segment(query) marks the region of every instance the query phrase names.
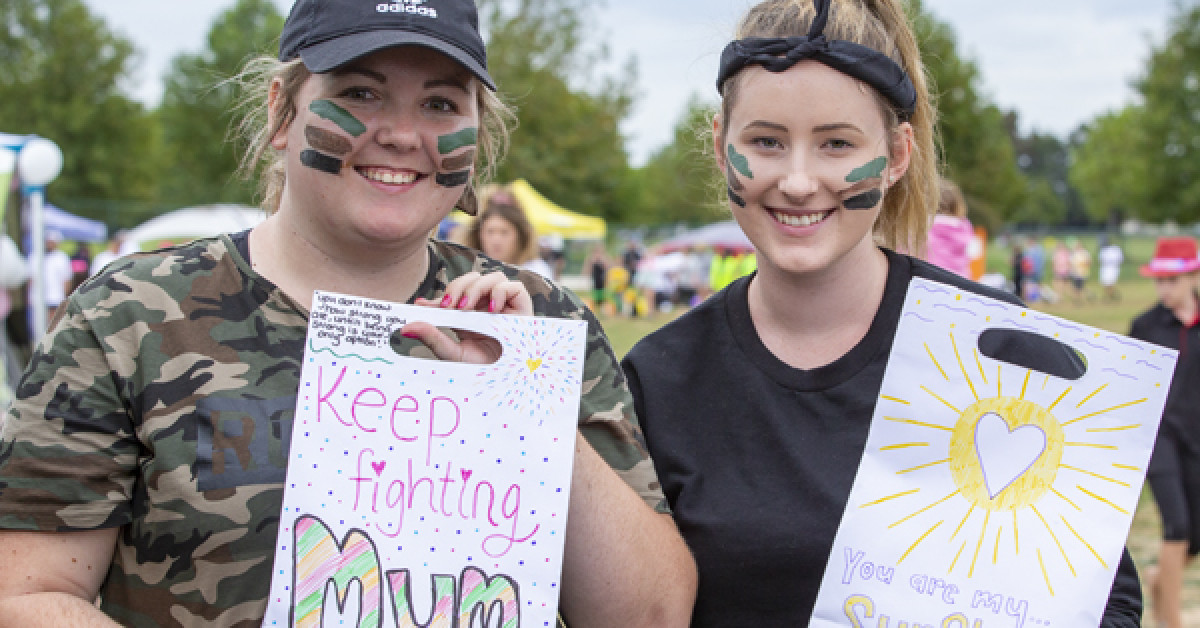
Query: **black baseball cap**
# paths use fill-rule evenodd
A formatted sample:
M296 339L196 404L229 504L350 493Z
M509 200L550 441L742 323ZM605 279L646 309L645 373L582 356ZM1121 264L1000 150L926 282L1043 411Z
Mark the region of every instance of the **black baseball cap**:
M290 11L281 35L279 59L286 62L299 56L307 68L314 73L328 72L356 59L382 49L404 45L415 45L430 48L451 57L470 71L491 90L497 89L487 70L486 50L478 29L478 17L474 0L297 0Z

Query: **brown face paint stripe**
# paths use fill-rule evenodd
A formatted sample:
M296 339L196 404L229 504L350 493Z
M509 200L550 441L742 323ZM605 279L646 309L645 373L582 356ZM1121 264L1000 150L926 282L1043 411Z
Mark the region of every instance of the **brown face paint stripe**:
M347 111L331 101L327 100L316 100L310 104L309 109L315 114L336 124L352 136L357 137L366 131L365 125Z
M881 178L882 173L887 164L887 157L880 156L860 167L853 170L846 176L845 181L851 183L857 183L864 180L872 178Z
M451 171L457 171L471 166L475 162L476 150L471 148L460 155L452 157L448 157L443 160L441 164L441 169Z
M847 209L855 210L860 209L870 209L878 205L882 198L882 192L877 188L872 189L847 199L843 202L843 206Z
M300 160L303 165L331 174L339 174L342 166L342 161L334 157L323 154L311 149L306 149L300 153Z
M308 142L311 147L322 152L340 156L350 152L353 146L350 140L336 133L317 127L309 125L305 127L305 135Z
M435 177L436 183L444 187L458 187L467 184L469 180L471 172L470 170L463 170L463 171L448 173L437 173Z
M473 146L477 144L477 127L468 127L456 132L438 137L438 153L444 155L453 152L465 146Z
M745 208L746 204L745 200L738 195L732 188L727 188L727 193L730 199L731 200L740 207Z
M732 168L727 160L726 171L727 182L730 189L741 192L744 188L744 186L733 172Z

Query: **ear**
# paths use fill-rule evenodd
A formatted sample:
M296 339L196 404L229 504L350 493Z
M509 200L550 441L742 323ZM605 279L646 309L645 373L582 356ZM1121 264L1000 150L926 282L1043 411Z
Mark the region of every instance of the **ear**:
M888 180L888 185L892 185L906 173L910 165L915 141L914 131L910 123L902 121L892 133L890 149L890 158L887 170Z
M272 79L268 92L267 100L268 128L274 128L280 119L286 113L279 110L281 100L282 82L280 78ZM271 138L269 143L275 150L284 150L287 146L287 132L290 124L286 123L281 126Z
M713 137L714 155L719 172L726 173L726 157L724 147L721 145L722 141L722 121L721 114L714 114L712 121L713 126L712 131Z

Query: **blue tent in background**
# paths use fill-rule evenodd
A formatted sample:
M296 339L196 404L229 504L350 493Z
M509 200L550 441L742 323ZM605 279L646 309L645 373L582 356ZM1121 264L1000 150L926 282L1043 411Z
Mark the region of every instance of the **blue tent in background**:
M107 238L107 226L102 222L81 217L70 213L56 206L47 203L44 207L43 219L46 231L56 230L66 240L85 242L104 242Z

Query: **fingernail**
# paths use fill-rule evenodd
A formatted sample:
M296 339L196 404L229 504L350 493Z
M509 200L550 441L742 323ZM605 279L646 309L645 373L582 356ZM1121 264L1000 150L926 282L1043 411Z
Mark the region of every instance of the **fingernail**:
M468 302L468 296L463 296L458 305L458 309L463 309L467 306Z
M497 304L495 300L491 300L489 303L489 312L495 312L497 308Z
M452 297L448 294L444 296L444 297L440 304L441 307L445 307L449 306L452 302Z
M401 334L403 337L413 339L419 338L419 337L416 333L406 331L402 331Z

